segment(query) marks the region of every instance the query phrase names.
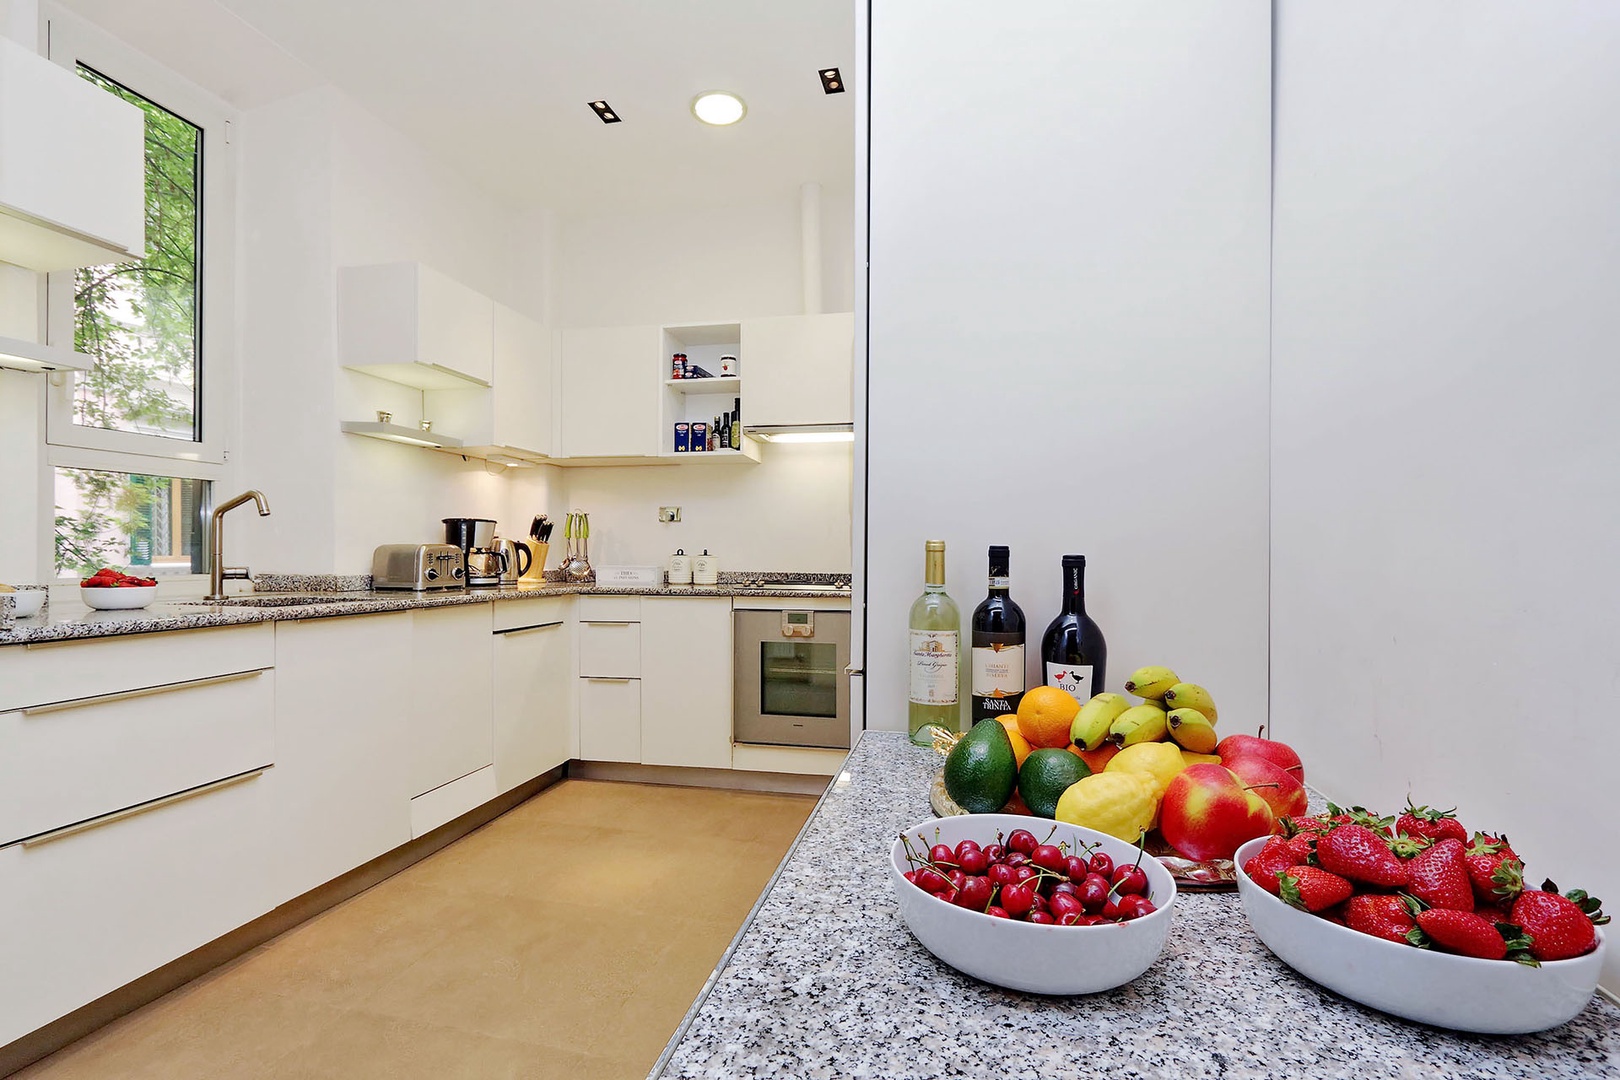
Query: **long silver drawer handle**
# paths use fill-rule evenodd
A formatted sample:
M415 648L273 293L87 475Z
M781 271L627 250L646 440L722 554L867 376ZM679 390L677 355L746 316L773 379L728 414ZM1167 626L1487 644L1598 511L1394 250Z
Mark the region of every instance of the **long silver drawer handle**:
M639 625L639 622L631 621L582 620L583 624L589 626L622 627L626 626Z
M628 677L597 677L585 676L585 681L616 683L626 683L639 680Z
M210 677L50 703L23 707L20 711L26 716L39 716L88 706L127 700L256 678L269 668Z
M65 826L21 840L22 847L34 847L193 798L239 784L262 775L272 765L265 765L251 770L153 800Z
M495 635L512 636L557 628L565 624L561 620L527 627L523 627L494 631Z

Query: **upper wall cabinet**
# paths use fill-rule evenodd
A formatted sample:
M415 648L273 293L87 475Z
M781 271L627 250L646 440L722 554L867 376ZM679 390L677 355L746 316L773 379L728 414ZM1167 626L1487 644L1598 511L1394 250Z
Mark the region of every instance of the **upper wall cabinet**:
M144 254L144 119L139 109L14 42L0 36L0 260L40 272L138 259Z
M660 326L566 329L561 334L562 396L565 407L562 412L561 452L567 458L657 457L660 449L662 375L666 361L661 355L664 334Z
M470 389L489 386L493 378L493 342L494 306L491 299L419 263L408 262L342 268L339 272L339 340L341 363L347 368L424 390Z
M854 329L853 313L839 313L751 319L741 322L742 354L745 358L744 375L748 386L747 403L743 414L745 428L853 423L852 377Z
M459 437L464 445L453 452L499 462L507 458L530 460L554 457L552 333L546 327L505 306L493 304L493 388L428 392L424 403L427 415L433 418L436 427Z

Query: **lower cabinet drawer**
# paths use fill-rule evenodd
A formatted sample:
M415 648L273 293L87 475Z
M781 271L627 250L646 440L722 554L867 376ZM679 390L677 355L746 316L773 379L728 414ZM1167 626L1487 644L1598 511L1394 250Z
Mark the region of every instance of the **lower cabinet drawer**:
M640 740L641 716L640 679L581 678L579 690L579 755L582 760L639 763L641 759Z
M618 678L640 678L641 628L638 623L596 622L581 622L579 630L579 674L585 677Z
M273 669L209 677L166 686L36 706L0 713L0 845L35 836L271 764L274 760Z
M252 777L50 839L0 849L0 1004L0 1044L6 1044L262 915L274 905L270 895L263 777Z

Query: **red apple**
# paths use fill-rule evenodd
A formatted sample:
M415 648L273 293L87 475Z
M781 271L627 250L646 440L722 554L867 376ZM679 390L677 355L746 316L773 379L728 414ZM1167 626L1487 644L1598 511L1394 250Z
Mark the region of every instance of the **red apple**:
M1258 793L1249 790L1236 774L1222 765L1198 764L1184 769L1168 785L1161 804L1159 828L1164 839L1186 857L1197 860L1232 857L1238 847L1246 841L1273 832L1275 820L1271 807Z
M1266 801L1276 817L1304 815L1307 811L1308 796L1303 784L1293 773L1273 761L1258 756L1240 756L1232 759L1223 758L1221 764L1230 770L1248 787Z
M1260 757L1271 761L1292 773L1303 783L1304 779L1303 765L1299 756L1287 743L1241 734L1226 736L1216 745L1215 752L1224 761L1244 757Z

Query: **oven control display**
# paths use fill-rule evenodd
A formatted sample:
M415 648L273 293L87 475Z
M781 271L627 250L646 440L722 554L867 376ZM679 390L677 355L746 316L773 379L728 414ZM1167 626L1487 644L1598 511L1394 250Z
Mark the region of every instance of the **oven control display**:
M814 637L814 617L812 612L806 611L783 611L782 616L781 631L783 637L798 637L809 638Z

